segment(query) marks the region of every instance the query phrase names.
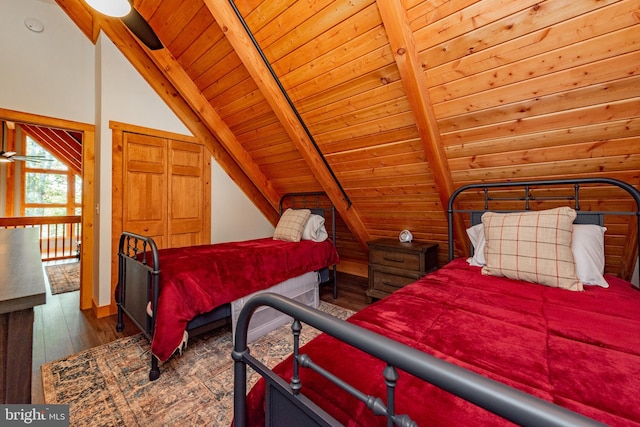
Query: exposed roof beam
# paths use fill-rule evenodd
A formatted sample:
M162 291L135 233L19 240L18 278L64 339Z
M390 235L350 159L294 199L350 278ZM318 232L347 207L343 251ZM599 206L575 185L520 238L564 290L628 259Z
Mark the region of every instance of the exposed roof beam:
M80 143L73 138L64 131L56 129L27 124L21 124L22 128L48 150L54 154L59 160L65 164L76 174L81 175L82 165L82 156Z
M250 37L228 1L203 0L225 34L230 43L258 87L323 189L335 206L347 226L361 245L366 250L370 236L359 216L355 206L349 206L343 195L342 190L335 180L307 134L277 83L272 76Z
M418 54L410 24L406 11L405 2L397 0L377 0L377 3L407 97L415 117L416 123L423 143L424 151L433 175L444 214L447 215L448 200L454 190L454 186L445 152L443 148L435 115L428 91L427 76L418 59ZM464 222L459 219L454 223L454 234L457 247L468 253L469 249L464 228Z
M134 67L199 141L203 142L217 162L252 201L257 208L274 224L278 221L277 199L274 203L275 194L265 195L238 164L225 148L216 138L210 128L211 123L205 123L201 116L185 101L182 93L175 88L171 81L149 56L149 51L140 44L119 19L99 18L97 14L89 11L82 0L55 0L94 43L97 38L98 28L102 28L104 32ZM94 24L89 28L85 24L89 21Z
M180 93L207 126L245 172L270 201L274 208L279 205L280 196L252 158L237 139L235 135L214 109L204 95L200 92L186 72L178 62L166 49L150 51L150 56L174 85L180 89Z

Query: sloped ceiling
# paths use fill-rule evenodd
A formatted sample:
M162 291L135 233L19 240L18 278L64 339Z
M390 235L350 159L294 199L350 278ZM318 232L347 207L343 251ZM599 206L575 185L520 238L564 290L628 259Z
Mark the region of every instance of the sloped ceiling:
M82 167L82 133L31 124L22 123L18 125L33 138L57 158L68 166L76 175L81 175Z
M463 184L487 180L516 180L545 177L608 176L638 185L640 152L640 1L636 0L474 0L236 0L237 9L286 93L286 98L228 0L134 0L134 5L156 33L166 48L149 52L119 21L93 13L81 0L55 0L94 42L102 29L199 139L204 140L216 159L268 217L275 221L277 201L282 193L323 190L333 199L345 226L338 239L342 259L366 260L366 242L375 237L396 237L401 229L411 229L416 238L439 241L443 261L446 253L446 201L453 190ZM461 225L456 235L465 235Z

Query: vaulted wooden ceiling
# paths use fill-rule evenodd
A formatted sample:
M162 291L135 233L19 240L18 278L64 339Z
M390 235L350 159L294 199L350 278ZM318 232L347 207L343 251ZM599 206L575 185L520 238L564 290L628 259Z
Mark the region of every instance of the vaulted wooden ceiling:
M307 0L236 0L237 16L230 0L134 0L134 6L151 26L165 47L151 52L132 35L120 20L96 14L81 0L55 0L93 42L102 29L198 138L205 142L216 159L261 210L275 222L277 202L282 193L325 190L333 200L346 227L338 239L342 259L366 260L366 242L375 237L396 237L401 229L410 229L416 238L441 242L441 255L446 253L446 201L453 190L463 184L487 180L516 180L545 177L608 176L638 185L640 166L640 0ZM243 21L260 48L255 47Z

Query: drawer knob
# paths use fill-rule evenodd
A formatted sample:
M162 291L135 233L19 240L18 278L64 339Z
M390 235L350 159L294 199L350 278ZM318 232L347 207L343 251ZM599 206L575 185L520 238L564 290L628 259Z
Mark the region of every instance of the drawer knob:
M400 258L394 258L386 256L384 256L383 259L387 261L399 263L404 263L405 261L404 259Z

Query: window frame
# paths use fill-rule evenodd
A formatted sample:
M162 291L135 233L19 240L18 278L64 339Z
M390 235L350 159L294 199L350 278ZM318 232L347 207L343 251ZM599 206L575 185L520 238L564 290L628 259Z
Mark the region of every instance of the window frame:
M59 161L67 166L67 171L59 170L27 167L27 161L23 162L20 168L21 170L20 174L21 180L20 189L21 193L20 202L20 216L26 216L26 210L30 208L64 208L66 212L65 215L70 216L77 215L76 210L82 208L82 203L76 203L76 175L66 163L63 158L61 159L50 151L37 140L23 132L21 139L21 145L23 154L27 152L27 138L30 138L44 150ZM27 189L26 186L26 178L28 173L36 173L66 176L67 188L67 199L66 203L27 203L26 198ZM47 217L52 215L43 215Z

